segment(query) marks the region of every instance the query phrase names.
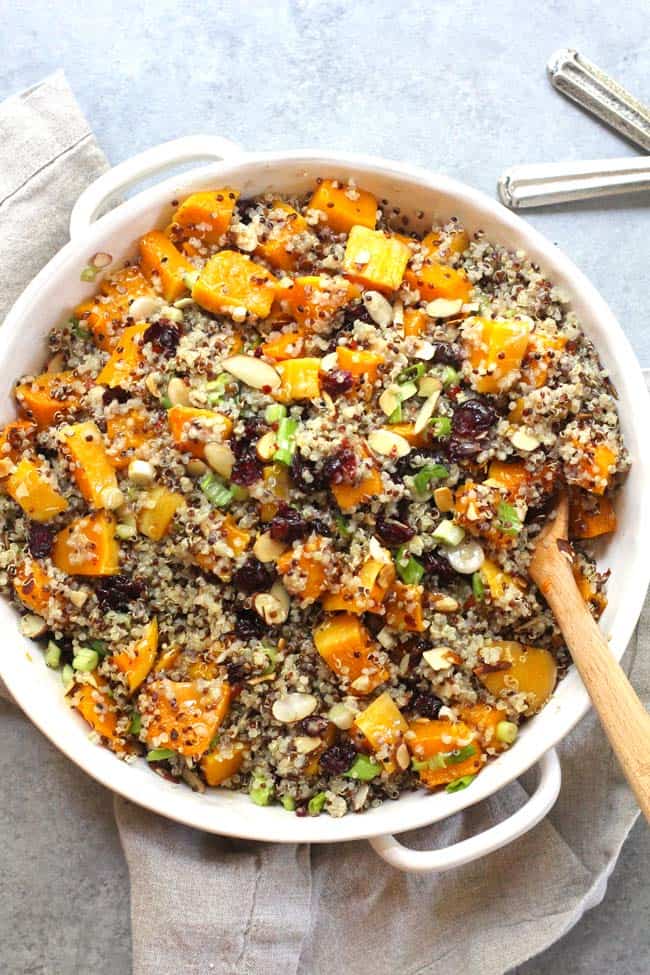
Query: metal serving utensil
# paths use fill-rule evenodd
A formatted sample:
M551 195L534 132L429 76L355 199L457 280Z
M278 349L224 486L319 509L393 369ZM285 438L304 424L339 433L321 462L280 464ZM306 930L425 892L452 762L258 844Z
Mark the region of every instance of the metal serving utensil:
M514 166L505 171L498 182L498 192L503 203L513 209L552 204L650 190L650 156L618 159ZM553 54L547 66L550 81L556 88L646 151L650 153L650 110L624 88L575 50L563 49Z

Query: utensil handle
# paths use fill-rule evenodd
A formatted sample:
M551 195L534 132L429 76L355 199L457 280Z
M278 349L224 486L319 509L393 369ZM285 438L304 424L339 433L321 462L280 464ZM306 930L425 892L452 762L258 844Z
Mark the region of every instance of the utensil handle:
M552 749L541 758L538 768L539 777L536 789L524 805L512 815L502 822L477 835L442 849L427 851L413 850L403 845L392 834L369 839L370 845L384 860L397 869L413 873L443 872L466 864L504 847L531 829L545 817L554 804L559 794L561 783L561 768L556 751Z
M199 135L185 137L166 142L147 150L112 168L98 178L80 195L73 208L70 220L70 235L71 240L83 233L97 217L98 213L115 197L148 177L182 164L202 160L222 160L240 155L243 151L242 147L229 139L217 136Z
M555 88L576 102L646 151L650 151L650 110L622 86L576 50L567 48L556 51L548 61L547 69L551 82Z
M619 159L524 165L513 166L504 172L498 182L498 190L501 201L512 209L542 206L593 198L610 196L633 192L650 191L650 156L635 157Z
M558 551L554 569L540 585L540 589L557 620L565 640L605 732L646 819L650 822L650 717L622 669L612 654L597 624L585 606L567 559Z

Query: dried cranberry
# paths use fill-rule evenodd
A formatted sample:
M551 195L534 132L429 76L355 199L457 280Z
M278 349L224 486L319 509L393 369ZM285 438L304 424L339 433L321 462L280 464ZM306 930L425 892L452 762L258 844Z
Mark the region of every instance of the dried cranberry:
M265 631L265 625L262 619L254 611L243 609L236 611L234 631L238 638L245 641L261 637Z
M35 558L47 558L51 553L54 540L54 531L46 525L41 523L33 522L29 526L28 548L31 555Z
M324 751L320 758L320 765L323 770L332 775L340 775L347 771L352 766L357 754L357 749L351 740L346 740L335 744Z
M115 575L102 578L95 591L101 609L105 611L112 610L118 611L124 609L126 605L138 599L144 593L144 586L141 581L126 575Z
M229 661L225 664L229 684L232 685L240 683L248 676L250 669L248 665L243 661Z
M476 398L468 400L454 410L452 421L452 431L455 436L462 439L479 438L486 434L497 419L497 411L483 399Z
M103 405L106 406L113 402L117 402L121 404L127 402L130 398L130 393L121 387L119 386L116 386L105 389L102 398Z
M335 369L321 374L321 388L332 397L336 397L349 391L354 386L354 377L349 371L341 369Z
M434 363L439 364L448 365L457 368L462 364L462 352L459 346L453 343L439 342L435 344L435 350L433 359Z
M169 357L175 354L178 345L181 337L181 330L178 324L167 319L162 318L157 321L152 323L145 331L143 337L143 342L152 344L154 350L158 353Z
M310 527L297 510L283 503L272 520L270 526L270 532L271 536L274 540L289 543L305 537L310 533Z
M250 593L263 591L268 589L272 585L273 579L273 573L262 563L252 555L233 575L233 584L239 590L245 593Z
M297 727L301 734L311 737L318 737L325 734L329 726L329 722L326 717L319 715L311 715L298 723Z
M304 493L310 493L322 490L325 485L323 475L323 471L316 466L313 462L309 461L297 450L292 459L290 470L291 478L294 485L297 489Z
M364 304L360 303L359 304L346 308L343 315L341 330L351 330L357 321L359 321L370 324L374 324L367 308Z
M357 469L358 465L357 458L353 450L350 447L344 446L338 451L329 457L325 462L323 470L324 476L329 485L351 484L355 482L357 475Z
M379 516L376 518L375 529L377 534L384 543L391 548L395 548L407 542L414 537L415 531L408 525L396 520L388 519Z
M436 719L444 702L433 694L423 692L415 694L410 703L409 710L414 712L425 718Z
M433 577L440 583L448 583L453 581L457 574L446 557L435 551L428 551L423 553L420 559L425 569L426 574Z
M261 479L263 467L261 463L255 454L251 452L247 452L238 458L233 466L230 479L232 483L245 487L249 486Z

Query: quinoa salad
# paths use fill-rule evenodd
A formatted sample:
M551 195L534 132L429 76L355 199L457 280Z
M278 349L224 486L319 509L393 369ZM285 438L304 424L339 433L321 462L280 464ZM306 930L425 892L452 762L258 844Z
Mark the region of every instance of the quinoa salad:
M615 390L565 297L522 252L512 253L452 221L416 235L407 215L350 181L321 179L307 195L242 198L235 187L203 191L173 202L172 222L143 236L127 262L96 253L80 274L98 290L50 333L43 373L19 378L15 387L17 417L0 432L0 586L21 613L21 631L41 647L47 667L60 671L63 699L87 721L91 737L128 763L142 755L153 772L200 792L216 786L247 793L257 805L278 804L298 816L356 813L413 789L465 790L487 762L515 743L520 726L544 706L571 661L555 621L527 572L535 540L552 510L558 486L568 489L571 509L569 555L579 589L596 619L604 610L606 574L599 572L589 546L616 529L615 494L630 463L619 429Z

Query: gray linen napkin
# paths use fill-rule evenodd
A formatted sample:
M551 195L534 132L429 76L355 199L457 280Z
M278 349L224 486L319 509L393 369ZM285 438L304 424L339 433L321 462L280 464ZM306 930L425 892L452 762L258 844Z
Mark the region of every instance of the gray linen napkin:
M564 786L554 810L544 822L517 842L483 860L439 877L411 876L393 871L362 842L328 847L256 844L210 836L172 823L116 798L116 817L130 872L134 975L206 975L226 973L324 975L336 964L352 971L407 975L445 970L498 975L538 953L567 932L604 895L607 879L639 811L592 713L561 746ZM81 190L107 166L60 72L35 87L0 106L0 320L28 280L66 240L68 211ZM446 845L487 828L521 806L526 796L527 778L442 824L405 836L405 842L422 849ZM646 705L650 702L650 601L623 663Z

